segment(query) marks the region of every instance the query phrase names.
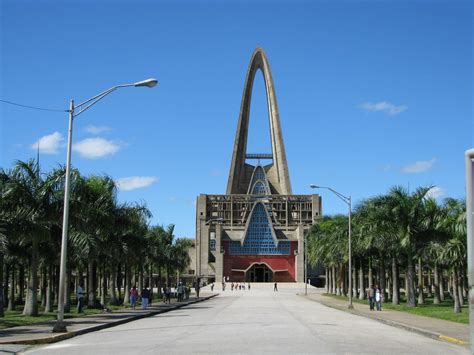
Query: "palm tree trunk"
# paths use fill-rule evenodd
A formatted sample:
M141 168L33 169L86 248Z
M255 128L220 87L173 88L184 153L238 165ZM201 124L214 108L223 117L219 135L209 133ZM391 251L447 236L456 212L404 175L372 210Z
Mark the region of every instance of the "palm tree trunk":
M334 294L338 293L337 292L336 288L337 288L336 274L336 270L335 266L332 266L332 284L332 289L331 293Z
M3 308L0 312L1 313L3 313L5 308L9 302L9 295L10 275L10 271L11 267L9 263L5 263L4 267L4 271L3 292L3 301L2 308ZM0 256L0 260L1 259L5 258L2 256Z
M116 265L111 265L109 277L110 277L109 287L110 303L110 304L117 305L118 301L116 291L116 281L117 277L116 270Z
M453 289L454 309L454 313L461 313L461 306L458 295L458 274L456 266L453 270L452 277L453 275Z
M373 275L372 266L372 262L371 258L369 258L368 275L368 285L369 289L373 287Z
M460 305L461 307L464 303L463 292L461 284L462 280L460 276L458 274L458 296Z
M131 269L129 264L127 262L125 265L125 280L126 285L124 293L124 299L123 303L124 305L130 303L130 289L132 288L131 275Z
M424 299L423 288L424 290L423 283L423 274L422 261L420 256L418 259L418 304L424 304Z
M352 294L353 298L357 298L358 297L357 286L357 270L355 266L354 264L354 266L351 271L352 271Z
M343 282L344 284L343 278L342 269L343 268L339 267L337 269L337 287L336 294L340 296L343 292Z
M14 310L15 296L15 286L16 288L15 279L15 265L13 264L11 268L11 285L9 291L8 307L7 309L8 311L12 311Z
M359 299L363 300L364 298L365 300L365 293L364 282L363 263L361 258L359 268L359 288L360 290L359 295Z
M65 288L64 293L65 291L64 301L65 299L64 307L64 311L65 313L69 313L71 309L71 288L72 272L72 268L71 266L67 266L67 268L65 278Z
M102 276L101 295L101 305L103 309L106 309L107 301L106 297L107 295L107 290L108 286L107 281L107 274L104 266L104 270Z
M139 268L138 283L138 284L139 293L140 295L143 289L144 278L143 265L141 264L137 267Z
M88 264L88 275L87 279L88 287L87 289L88 293L88 307L93 308L96 306L96 268L95 261L91 258L90 257Z
M52 294L53 282L53 265L50 263L46 268L46 273L44 274L45 278L45 288L46 286L45 294L45 306L44 313L51 313L53 310L52 298L53 298Z
M332 293L333 287L332 270L332 269L330 266L328 269L328 279L329 277L328 284L328 294Z
M427 296L428 298L432 297L432 275L431 268L428 268L428 284L427 291L428 289Z
M117 286L118 300L121 300L122 298L121 290L122 286L123 279L122 276L122 267L120 263L118 263L117 268Z
M407 268L406 272L407 288L406 292L407 298L406 303L408 307L415 307L416 305L415 295L414 284L414 269L412 255L410 251L407 256Z
M328 269L329 268L325 267L325 291L327 295L329 288L329 280L328 278L329 274Z
M400 292L399 273L399 269L398 265L397 260L396 258L392 258L392 304L397 305L401 304L400 303Z
M153 290L153 266L151 262L150 261L149 268L148 282L149 284L150 290ZM162 283L160 275L159 277L158 284L158 288L157 292L160 297L162 294Z
M384 299L387 299L386 294L386 276L385 265L383 256L381 256L380 259L380 282L380 286L379 284Z
M441 266L439 269L439 293L440 301L444 303L445 297L444 278L443 269Z
M434 295L433 304L440 304L440 277L439 272L438 265L436 262L434 265L434 278L433 287Z
M41 301L41 305L46 308L46 302L47 284L48 280L47 273L48 272L46 262L43 262L43 264L41 267L41 275L39 293L40 291L39 298Z
M25 269L23 264L20 264L19 273L19 280L18 284L19 290L18 294L17 303L18 303L22 304L24 299L25 281Z
M0 317L4 317L4 289L3 291L4 283L4 258L4 254L2 253L0 253Z
M30 259L29 272L28 280L27 285L27 292L24 310L23 311L23 315L30 316L37 316L38 314L37 292L38 284L38 264L39 258L38 241L36 237L34 237L32 243L32 247Z

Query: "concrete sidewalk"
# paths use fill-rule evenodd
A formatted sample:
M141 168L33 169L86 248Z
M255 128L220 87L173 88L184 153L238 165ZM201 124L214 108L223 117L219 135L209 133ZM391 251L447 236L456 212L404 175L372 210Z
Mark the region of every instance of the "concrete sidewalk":
M144 311L137 306L137 310L125 309L113 312L74 318L65 319L68 331L67 333L52 333L52 329L55 321L34 324L26 326L21 326L0 330L0 354L3 351L11 352L12 348L17 348L6 344L27 344L27 345L52 343L83 334L111 327L158 314L170 311L212 298L218 294L202 294L200 298L191 297L188 301L179 302L173 302L170 304L165 304L161 302L157 302Z
M469 325L465 324L412 314L405 312L389 310L375 311L370 311L368 304L353 303L354 309L348 309L348 302L346 301L323 295L322 292L313 292L308 294L307 298L311 300L316 301L326 306L365 317L374 319L389 325L398 327L440 340L446 341L466 346L469 344Z

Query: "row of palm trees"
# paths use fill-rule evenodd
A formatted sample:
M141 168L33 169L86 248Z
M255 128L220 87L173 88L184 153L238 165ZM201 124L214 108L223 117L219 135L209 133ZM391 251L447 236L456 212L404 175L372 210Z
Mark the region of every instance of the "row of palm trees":
M167 282L169 276L185 270L189 262L188 249L192 243L188 240L174 238L174 224L167 227L149 225L150 212L143 203L118 203L117 198L117 186L109 176L82 176L78 170L73 169L71 183L68 254L66 280L65 310L69 311L71 307L71 294L79 284L85 285L88 307L105 307L107 302L117 304L129 302L129 291L133 284L155 286L161 291L164 273ZM17 161L10 170L0 168L0 317L4 317L4 308L15 309L15 305L24 304L23 315L37 316L41 304L46 312L52 312L58 296L60 251L61 241L65 169L61 167L43 174L37 161L31 160L27 162ZM154 273L160 275L153 280Z
M424 304L426 296L433 296L433 303L438 304L444 301L445 293L449 293L454 302L454 312L459 313L463 303L467 298L467 242L465 201L446 197L441 204L429 195L432 187L422 187L412 192L403 187L395 186L386 194L364 200L355 209L352 221L353 268L352 273L353 297L366 298L366 289L377 283L393 304L400 304L400 290L404 289L407 306L414 307L418 304ZM312 228L308 236L308 257L311 264L323 264L326 268L326 289L328 293L348 294L348 220L346 216L337 215L323 218ZM401 279L405 281L403 286L400 282Z

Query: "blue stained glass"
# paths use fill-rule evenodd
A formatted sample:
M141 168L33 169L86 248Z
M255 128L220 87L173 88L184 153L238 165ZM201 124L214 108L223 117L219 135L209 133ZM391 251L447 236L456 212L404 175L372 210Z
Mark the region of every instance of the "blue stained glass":
M265 186L261 181L257 181L257 182L254 186L252 190L252 194L257 195L265 195L267 191L266 187Z
M264 169L261 165L257 165L254 170L253 177L252 175L252 180L250 183L250 188L249 190L250 194L257 195L266 195L270 194L270 190L268 186L268 183Z
M290 255L290 242L286 241L282 241L276 246L272 236L271 226L266 213L264 205L259 202L254 208L245 239L243 245L237 241L230 242L229 255Z

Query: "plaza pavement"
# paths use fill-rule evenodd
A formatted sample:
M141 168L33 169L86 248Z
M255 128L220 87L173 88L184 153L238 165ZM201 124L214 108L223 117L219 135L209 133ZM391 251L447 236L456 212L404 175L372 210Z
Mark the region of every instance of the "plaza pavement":
M377 320L386 324L398 327L425 335L437 339L467 346L469 343L469 325L461 323L453 322L404 312L382 309L382 312L374 311L370 311L368 304L361 304L353 302L353 310L348 311L348 301L322 295L324 290L313 291L308 294L309 299L316 301L330 307Z
M123 309L116 311L107 313L91 315L83 317L71 318L65 320L68 329L68 333L52 333L52 329L56 321L51 321L23 326L14 327L0 330L0 354L8 353L11 354L27 349L29 345L53 343L79 335L108 328L122 324L154 315L164 313L206 300L216 296L215 294L201 294L201 298L190 297L189 300L177 303L174 298L169 305L162 302L155 302L145 310L141 310L139 305L135 310L129 309Z
M229 286L224 293L217 284L214 293L220 293L218 297L173 311L80 336L50 345L30 349L27 354L81 354L94 352L96 354L119 354L142 353L146 354L177 353L227 354L231 353L254 354L266 353L271 354L287 353L294 354L312 353L319 354L469 354L468 347L448 343L402 329L384 324L378 321L325 306L308 298L296 295L304 292L304 284L279 284L279 292L273 292L273 284L253 284L251 290L230 291ZM316 290L310 287L310 293L315 294Z

